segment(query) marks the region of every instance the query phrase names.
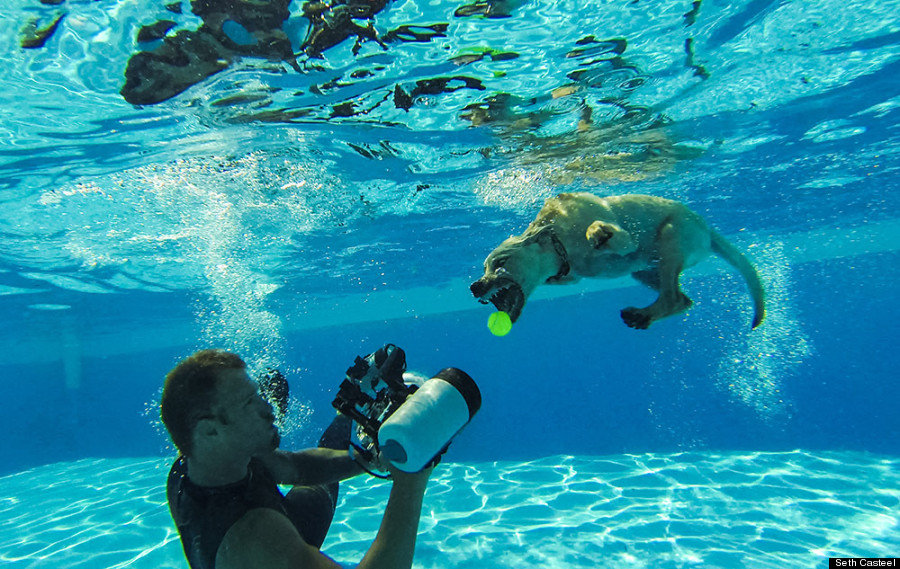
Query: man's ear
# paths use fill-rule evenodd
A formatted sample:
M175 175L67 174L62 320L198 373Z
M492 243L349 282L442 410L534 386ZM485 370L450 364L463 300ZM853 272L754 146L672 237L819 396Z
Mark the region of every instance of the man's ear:
M213 437L218 435L218 430L220 422L215 419L209 418L199 419L194 430L194 435L197 437Z

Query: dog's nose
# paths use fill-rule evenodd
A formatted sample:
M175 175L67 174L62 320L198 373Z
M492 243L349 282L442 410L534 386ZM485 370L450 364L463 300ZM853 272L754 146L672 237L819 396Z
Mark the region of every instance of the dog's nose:
M470 290L475 297L481 297L486 293L488 289L488 285L480 279L471 284Z

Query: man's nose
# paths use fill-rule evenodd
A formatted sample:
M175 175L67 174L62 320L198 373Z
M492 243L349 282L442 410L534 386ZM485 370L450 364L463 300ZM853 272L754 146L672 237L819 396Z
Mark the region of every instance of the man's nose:
M264 397L260 396L259 399L260 406L259 407L260 416L267 419L272 418L270 419L274 420L274 413L272 405Z

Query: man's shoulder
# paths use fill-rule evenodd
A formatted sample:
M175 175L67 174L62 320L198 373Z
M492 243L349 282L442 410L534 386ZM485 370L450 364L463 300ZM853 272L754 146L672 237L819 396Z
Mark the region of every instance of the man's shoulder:
M177 493L183 483L187 478L187 470L184 458L183 456L179 456L174 460L167 476L167 483L166 485L168 498L171 503L173 497L173 494Z
M186 460L184 455L180 455L173 460L170 469L170 475L177 474L186 475L187 471Z

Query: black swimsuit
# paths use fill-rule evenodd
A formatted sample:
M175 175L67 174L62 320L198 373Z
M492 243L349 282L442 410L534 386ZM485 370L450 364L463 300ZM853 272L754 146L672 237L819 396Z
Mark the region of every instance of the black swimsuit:
M167 496L171 514L179 532L186 557L192 569L214 569L217 551L226 533L248 511L258 508L270 508L283 514L292 522L306 542L320 548L333 518L337 493L325 486L295 487L284 497L268 470L256 459L251 460L247 477L237 483L216 487L204 487L193 484L188 477L184 457L178 457L170 471L167 484Z
M179 532L186 557L192 569L214 569L217 551L226 533L248 511L258 508L273 509L285 515L293 524L305 542L320 549L333 519L339 490L338 483L313 486L294 486L286 496L282 494L269 470L258 459L251 459L246 478L235 483L217 487L202 487L191 482L187 475L187 467L184 457L179 457L172 466L167 480L167 495L170 512ZM337 415L320 439L318 447L336 449L348 449L351 421L343 415Z
M188 477L184 457L179 457L170 470L167 486L167 495L171 513L180 534L185 554L191 567L195 569L214 569L215 558L219 545L230 527L248 511L257 508L271 508L286 514L282 504L283 496L266 470L255 461L251 461L248 474L243 480L224 486L210 488L194 485Z

